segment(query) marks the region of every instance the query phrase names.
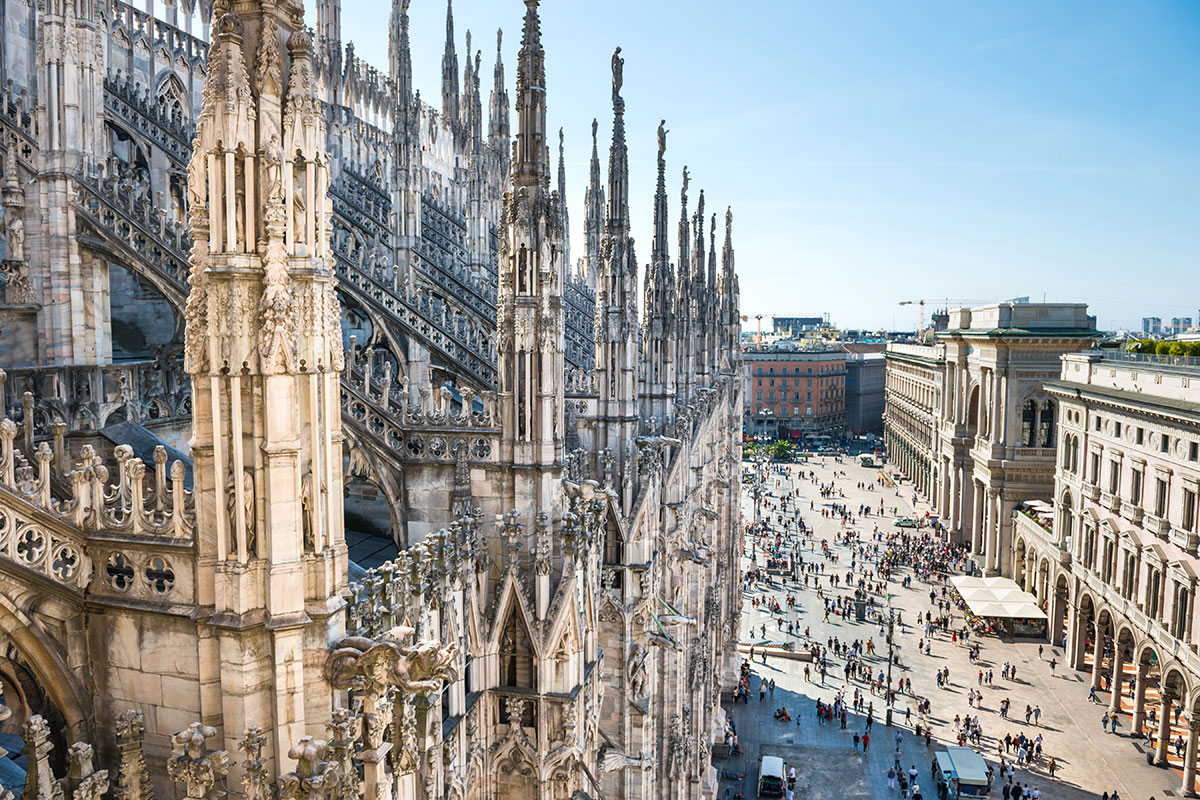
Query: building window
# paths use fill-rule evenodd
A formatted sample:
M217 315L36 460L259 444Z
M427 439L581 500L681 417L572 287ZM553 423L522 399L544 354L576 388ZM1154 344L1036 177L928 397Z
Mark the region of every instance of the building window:
M1023 446L1028 447L1034 446L1034 436L1037 414L1037 407L1034 401L1031 399L1025 402L1022 411L1022 418L1021 439Z
M1099 452L1093 452L1091 455L1091 459L1090 480L1092 484L1097 485L1099 484L1099 476L1101 456Z
M1120 477L1120 462L1116 460L1110 461L1109 493L1115 495L1119 493Z
M1185 488L1183 491L1183 496L1181 526L1183 530L1191 532L1195 529L1196 503L1197 493L1194 489Z
M1098 433L1101 429L1102 420L1097 416L1094 420L1094 430Z
M1200 443L1194 442L1189 443L1189 461L1195 462L1200 459Z
M1056 419L1056 405L1053 400L1047 399L1043 403L1039 411L1039 447L1046 448L1051 448L1055 446Z
M1119 439L1122 434L1122 423L1118 421L1114 423L1114 433L1115 437Z
M1160 441L1160 452L1165 453L1169 453L1170 441L1170 437L1166 434L1162 434Z
M1140 427L1136 429L1136 445L1142 445L1144 441L1144 429Z
M1141 505L1143 479L1143 469L1135 467L1131 472L1131 486L1129 500L1133 505L1137 506Z
M1160 518L1165 518L1167 511L1168 487L1167 481L1159 476L1156 480L1154 515Z
M1148 578L1146 587L1147 591L1146 600L1146 612L1151 619L1157 620L1161 610L1162 580L1162 574L1160 570L1152 568L1148 570Z

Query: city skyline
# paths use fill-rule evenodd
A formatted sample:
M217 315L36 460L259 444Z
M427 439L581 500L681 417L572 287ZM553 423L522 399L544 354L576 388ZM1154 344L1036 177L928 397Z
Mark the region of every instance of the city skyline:
M813 3L766 3L731 14L714 5L709 14L681 2L638 4L619 0L602 6L548 3L542 9L551 88L548 125L565 131L572 259L582 252L582 223L592 118L600 120L600 157L606 170L609 121L609 62L614 46L622 46L630 153L632 223L641 270L650 259L656 125L666 118L670 218L677 221L680 172L692 167L691 206L703 188L710 214L732 205L739 246L743 314L828 313L846 328L916 328L917 311L897 302L935 296L989 303L1016 296L1089 304L1101 328L1139 328L1142 316L1185 316L1200 308L1200 297L1162 303L1161 286L1184 281L1200 257L1200 236L1195 232L1200 166L1190 134L1200 123L1200 55L1187 47L1200 31L1200 11L1182 2L1124 7L1114 3L1014 4L980 10L947 3L843 8ZM505 29L503 59L511 82L519 40L510 3L454 2L456 49L463 69L467 29L482 58L481 91L489 94L498 27ZM447 6L442 0L416 0L410 5L414 82L427 100L438 103ZM386 11L344 15L343 36L370 64L387 69ZM779 282L791 275L802 295L780 302ZM848 288L842 278L849 272L860 277ZM875 287L868 296L853 291L859 285Z

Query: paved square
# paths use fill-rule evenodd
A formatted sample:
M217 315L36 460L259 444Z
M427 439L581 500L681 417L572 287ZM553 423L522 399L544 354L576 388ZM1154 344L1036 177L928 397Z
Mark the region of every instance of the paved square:
M1039 659L1037 640L986 637L970 640L981 647L980 659L973 665L961 641L952 642L949 634L935 633L928 657L916 651L924 631L911 625L930 608L929 589L904 565L886 587L906 623L896 632L901 666L893 666L893 677L912 680L913 696L900 694L895 705L895 727L885 726L883 695L873 694L866 683L843 678L844 660L828 652L829 669L825 680L808 662L781 655L768 655L765 665L758 647L752 669L750 702L728 706L746 754L731 761L720 759L722 747L713 748L720 767L746 771L746 798L754 797L758 759L765 754L794 753L798 774L805 769L804 798L870 797L879 800L900 796L887 787L886 771L894 761L894 732L901 732L900 750L905 768L916 765L925 800L936 797L929 771L931 753L913 731L918 700L929 698L933 750L956 742L954 718L977 715L984 735L976 748L995 769L999 766L998 748L1006 734L1044 737L1041 762L1015 771L1015 781L1039 789L1044 800L1098 800L1103 792L1119 791L1121 800L1160 800L1181 795L1179 771L1148 766L1139 742L1102 731L1100 720L1108 703L1088 703L1086 675L1065 668L1062 650L1045 643ZM923 513L923 507L912 505L910 488L875 485L880 471L828 458L791 466L791 476L771 474L761 512L773 522L771 534L782 533L785 552L801 545L804 562L825 566L820 588L827 599L851 594L851 587L831 587L828 577L835 571L843 577L850 568L851 548L833 544L836 532L852 528L861 534L859 544L872 545L875 525L882 536L895 532L893 508L901 515ZM827 623L815 588L775 577L772 584L754 582L747 585L742 632L743 643L765 639L799 648L838 641L873 640L877 650L865 659L874 676L887 667L879 625L831 615ZM871 750L866 756L854 753L852 735L865 729L865 714L848 713L847 727L817 724L815 701L832 702L838 690L852 698L856 689L862 692L874 715ZM777 521L779 496L793 490L800 517L815 530L811 541L805 541ZM787 595L796 597L796 607L783 612L784 627L753 600L777 599L786 608ZM764 566L761 547L747 536L743 568ZM833 503L843 504L855 516L854 525L843 528L840 517L820 514ZM759 679L776 680L776 689L761 703L758 697ZM1025 706L1040 706L1040 724L1025 721ZM772 711L784 705L792 716L790 724L775 720ZM934 673L948 666L950 683L939 689ZM886 515L858 516L861 504L878 511L882 499ZM742 505L745 520L755 518L749 490ZM1014 681L1000 678L1005 662L1017 667ZM967 705L970 690L983 691L979 708ZM979 685L979 671L993 672L993 685ZM822 556L820 541L827 540L837 561ZM1011 700L1009 717L999 716L1000 701ZM1045 768L1052 756L1059 769L1052 779ZM832 496L822 498L819 485L834 485ZM723 789L738 790L736 782L722 781ZM913 577L910 589L899 585L904 577ZM1057 660L1055 675L1048 669L1051 657ZM789 620L797 631L790 636L785 627ZM956 611L955 626L962 626L962 615ZM998 780L990 796L1000 797Z

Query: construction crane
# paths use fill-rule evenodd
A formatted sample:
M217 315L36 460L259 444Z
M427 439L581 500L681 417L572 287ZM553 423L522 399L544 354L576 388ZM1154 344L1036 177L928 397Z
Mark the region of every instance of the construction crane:
M761 348L762 342L762 337L761 322L764 316L760 314L752 317L757 320L757 332L756 347ZM741 315L741 321L746 322L751 318L745 315Z
M919 326L917 332L917 339L920 341L925 328L924 321L924 309L926 303L942 303L947 305L951 303L974 303L979 301L968 299L935 298L931 299L920 299L916 301L900 301L897 305L904 306L916 304L919 306Z

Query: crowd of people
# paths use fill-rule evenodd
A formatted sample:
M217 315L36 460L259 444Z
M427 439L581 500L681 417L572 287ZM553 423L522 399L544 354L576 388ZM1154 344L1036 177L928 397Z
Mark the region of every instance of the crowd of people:
M757 647L765 664L768 647L782 646L808 657L803 669L805 681L813 684L812 710L819 725L847 731L847 743L865 752L869 748L876 698L891 711L902 700L903 714L896 724L911 725L919 741L932 746L930 724L934 698L916 695L896 647L888 647L890 626L894 645L908 632L917 633L916 657L932 656L934 642L965 648L972 663L980 658L982 630L970 624L947 580L972 568L966 549L947 542L934 518L920 518L916 527L889 526L885 516L889 510L882 495L890 487L883 477L855 483L859 490L880 492L880 503L845 503L845 472L835 467L829 480L809 465L775 465L766 480L766 491L757 495L756 522L747 524L742 549L750 567L742 575L752 607L767 614L769 621L756 624L749 659L743 662L738 698L747 703L756 688L764 709L769 708L779 723L801 725L800 709L774 703L775 681L764 676L752 684ZM1054 772L1058 762L1045 758L1040 731L1034 738L1019 732L997 740L1004 797L1037 797L1038 790L1018 781L1016 770ZM953 732L958 745L984 748L984 689L994 686L992 670L982 669L966 678L966 693L960 683L944 703L966 702L969 713L954 717ZM891 607L889 591L918 589L929 594L930 608L909 623L901 609ZM823 623L867 623L873 627L856 636L820 636L811 630L817 613ZM889 785L906 797L920 797L919 783L900 766L897 742L897 762L887 774ZM805 513L836 522L836 531L819 537ZM821 498L802 510L802 493L796 481L808 483ZM936 669L937 686L948 690L952 685L949 666ZM1026 721L1037 726L1040 709L1029 708ZM1006 664L1001 678L1015 680L1015 668ZM1008 700L989 710L1007 717ZM803 592L811 594L808 603L801 602Z

